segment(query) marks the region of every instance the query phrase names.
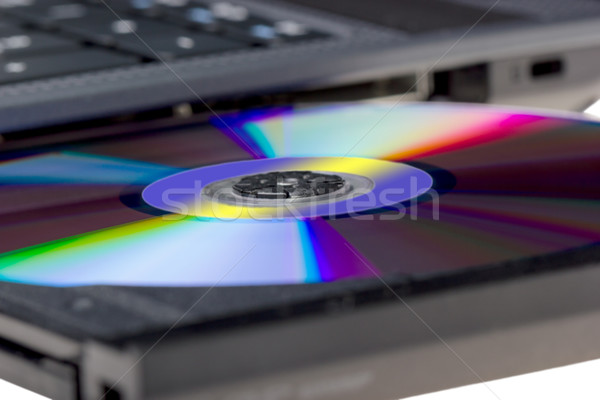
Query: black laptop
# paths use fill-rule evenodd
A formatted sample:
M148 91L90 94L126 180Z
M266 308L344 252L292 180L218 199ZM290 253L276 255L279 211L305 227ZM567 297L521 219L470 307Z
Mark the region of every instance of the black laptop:
M0 0L0 377L56 400L365 400L385 400L597 358L599 259L598 123L567 112L559 116L507 108L415 101L497 102L579 109L597 95L600 2L593 0L558 1L477 0L269 1L134 0L130 1ZM223 219L229 219L233 200L266 209L279 199L300 208L298 221L222 221L209 210L188 211L199 181L210 184L202 194L214 199L223 194ZM322 195L343 201L387 187L398 189L399 181L411 192L382 193L384 201L329 212Z

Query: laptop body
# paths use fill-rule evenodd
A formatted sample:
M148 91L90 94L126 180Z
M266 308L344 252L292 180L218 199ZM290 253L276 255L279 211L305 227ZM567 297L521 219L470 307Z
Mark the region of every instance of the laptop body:
M46 0L7 0L0 3L2 14L2 76L0 80L0 130L4 133L27 131L60 125L150 112L156 114L182 104L230 108L242 105L331 99L338 100L400 95L406 100L444 99L449 100L503 103L580 110L596 98L600 7L594 0L577 0L566 5L556 0L540 2L452 0L355 2L279 1L206 2L184 1L102 1L78 2Z
M208 398L341 399L390 398L478 382L477 376L466 370L444 345L380 282L346 283L334 287L270 288L261 296L254 290L216 288L203 298L212 302L202 312L168 330L207 290L93 287L64 290L6 283L2 284L2 377L52 398L165 399ZM241 93L251 104L265 95L284 95L285 101L331 99L357 92L359 96L402 94L406 100L436 97L475 101L508 98L530 104L527 97L544 98L536 93L563 93L595 77L595 18L591 4L577 15L564 11L536 20L536 10L526 13L504 10L489 24L478 25L460 40L470 25L447 26L438 34L413 28L409 35L391 23L361 22L347 12L333 18L331 9L260 2L243 4L277 18L293 16L333 35L283 47L242 49L238 53L157 61L6 84L2 89L3 148L8 152L76 138L147 135L151 131L174 140L171 129L190 129L190 138L200 131L209 146L218 142L206 112L186 120L169 117L156 121L131 121L92 129L98 119L148 112L161 115L176 104L209 102L219 109ZM506 275L469 274L423 281L402 278L388 283L417 313L436 323L433 327L485 380L598 357L594 347L596 333L580 334L596 322L597 248L593 248L498 266ZM86 129L70 129L67 137L45 136L53 126L83 122ZM554 100L575 109L586 100L574 95ZM516 315L505 307L507 299L523 300ZM511 86L515 66L528 80ZM11 7L11 20L27 21L26 14ZM561 352L565 337L578 336L575 345ZM486 7L462 4L465 9L487 11ZM554 352L535 352L536 346L558 349ZM13 71L23 59L11 59ZM478 304L489 305L483 313Z

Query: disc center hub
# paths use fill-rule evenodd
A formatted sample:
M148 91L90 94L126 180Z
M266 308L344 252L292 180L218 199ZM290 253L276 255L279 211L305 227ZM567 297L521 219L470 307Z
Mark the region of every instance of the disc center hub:
M290 199L307 198L320 196L335 192L343 188L345 181L342 177L338 175L307 171L277 171L267 173L245 176L232 186L233 190L238 194L245 197L260 199Z

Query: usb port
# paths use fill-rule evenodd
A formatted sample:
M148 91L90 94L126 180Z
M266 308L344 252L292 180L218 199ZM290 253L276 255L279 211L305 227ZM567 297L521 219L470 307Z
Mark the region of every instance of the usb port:
M556 75L561 75L563 68L563 64L562 60L558 59L553 59L551 60L547 60L536 62L531 65L531 76L534 78L546 77Z

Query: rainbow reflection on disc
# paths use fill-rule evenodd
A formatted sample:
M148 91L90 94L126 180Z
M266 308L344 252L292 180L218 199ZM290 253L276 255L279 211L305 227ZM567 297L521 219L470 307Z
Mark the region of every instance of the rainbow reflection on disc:
M351 214L395 204L415 198L425 193L432 187L433 181L428 173L417 168L404 164L371 159L334 157L320 157L318 158L281 158L234 162L184 171L157 181L149 185L143 192L143 199L153 207L172 213L208 218L229 219L260 219L305 218ZM229 186L223 185L221 192L212 197L206 189L219 182L233 179L233 184L243 176L268 173L273 171L316 171L331 174L340 174L348 183L348 189L335 197L336 193L303 199L281 199L277 201L250 202L245 198L227 190Z
M173 220L158 217L51 242L5 254L0 259L0 279L12 282L57 286L101 285L168 286L214 286L289 284L326 282L342 279L372 276L374 269L363 260L356 257L351 246L323 220L309 221L290 220L282 221L262 221L242 220L223 222L216 220L199 220L192 218Z
M368 102L296 109L292 107L224 116L214 123L233 141L207 142L205 150L210 154L210 165L203 165L202 154L188 154L189 140L203 140L193 132L178 144L143 152L144 135L133 139L127 160L114 157L125 153L118 139L99 145L83 144L24 157L7 155L0 163L0 253L0 281L52 286L109 285L154 286L249 286L314 283L392 275L427 276L478 267L494 268L507 262L596 245L600 240L600 123L569 117L527 113L504 108L458 104L404 104ZM275 173L275 181L301 175L307 182L318 178L336 186L310 196L313 202L301 197L285 197L299 212L282 215L280 204L262 200L261 174ZM217 192L232 183L242 198L242 206L234 209L230 201L221 202ZM161 160L178 160L186 153L192 161L168 167ZM432 195L423 201L405 202L425 192ZM367 191L354 196L348 187L361 187ZM170 131L164 133L164 143L171 143ZM251 190L238 189L250 181Z

